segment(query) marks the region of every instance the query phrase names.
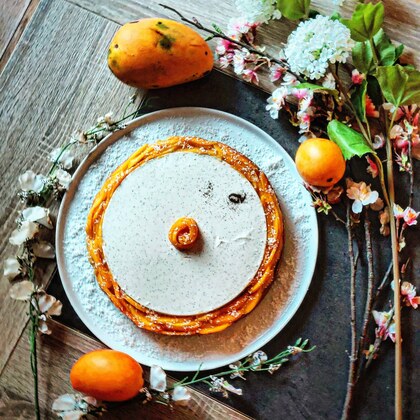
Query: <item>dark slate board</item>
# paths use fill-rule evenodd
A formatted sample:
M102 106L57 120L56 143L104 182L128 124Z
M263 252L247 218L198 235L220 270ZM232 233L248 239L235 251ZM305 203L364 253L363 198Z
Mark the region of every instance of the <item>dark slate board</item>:
M317 265L312 284L300 309L282 332L262 349L270 356L277 353L300 337L308 338L317 346L316 350L283 367L274 374L253 372L247 375L247 381L235 380L234 384L243 389L243 395L220 400L255 418L264 419L339 419L346 390L350 342L349 265L347 255L347 237L344 227L332 218L321 215L319 219L319 235L320 243ZM298 146L299 132L289 123L286 113L280 114L279 120L273 120L265 110L267 94L262 91L214 70L208 77L192 83L165 89L150 91L148 111L181 106L198 106L218 109L246 119L270 134L293 158ZM366 379L362 379L356 399L355 418L378 420L392 419L394 411L394 354L392 343L383 343L380 359L373 364ZM415 327L419 325L419 313L411 310L403 310L403 331L404 375L403 382L404 404L404 419L420 418L419 403L419 356L416 350L420 344L420 339ZM72 309L57 274L48 291L64 302L64 311L60 319L63 323L86 333L91 334ZM375 265L379 280L388 266L391 257L387 239L374 234ZM414 258L417 270L411 272L411 279L420 279L420 247L417 228L407 235L409 242L418 244L410 253ZM365 292L364 283L358 278L358 314L361 321ZM364 170L365 164L363 160L354 164L358 170ZM420 198L415 197L414 209L420 209ZM208 393L208 386L197 385L202 391ZM186 375L169 372L174 377L180 378ZM404 185L397 189L397 194L404 192ZM378 224L374 221L374 231L378 232ZM366 271L366 265L362 259L362 269ZM372 336L374 328L372 324L370 330ZM407 196L402 194L401 203ZM416 185L420 178L417 173Z

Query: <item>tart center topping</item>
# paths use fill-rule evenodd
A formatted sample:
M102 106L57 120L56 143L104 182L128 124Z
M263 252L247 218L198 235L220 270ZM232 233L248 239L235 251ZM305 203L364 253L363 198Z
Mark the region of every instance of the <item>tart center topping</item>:
M179 250L186 250L191 249L195 242L197 241L199 233L199 229L196 222L193 218L183 217L175 222L171 227L169 231L168 237L171 243Z

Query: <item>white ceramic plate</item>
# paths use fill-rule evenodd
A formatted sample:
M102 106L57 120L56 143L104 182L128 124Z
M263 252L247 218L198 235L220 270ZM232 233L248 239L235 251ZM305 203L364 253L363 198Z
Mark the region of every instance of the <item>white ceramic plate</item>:
M236 116L215 110L203 108L174 108L151 113L134 120L123 130L111 134L94 149L81 164L75 173L70 187L61 204L56 235L56 247L58 267L64 288L73 307L86 326L103 342L110 347L128 353L141 363L147 365L156 364L167 370L180 371L194 371L202 364L203 370L221 367L244 357L260 348L280 332L295 313L302 302L309 287L315 267L318 248L318 231L316 214L311 204L311 197L304 188L292 160L284 149L270 136L254 125ZM176 337L159 335L138 328L114 306L98 286L88 259L84 231L87 215L95 195L111 172L141 145L166 138L171 135L192 135L223 142L237 149L256 163L266 173L278 196L285 219L285 245L276 277L268 292L256 309L223 332L202 336Z

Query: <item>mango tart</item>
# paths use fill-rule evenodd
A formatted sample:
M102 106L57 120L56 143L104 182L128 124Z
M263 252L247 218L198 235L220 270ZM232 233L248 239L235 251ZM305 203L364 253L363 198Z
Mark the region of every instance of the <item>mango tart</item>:
M284 241L284 233L283 218L276 195L265 174L249 159L234 149L220 142L203 140L197 137L183 137L175 136L151 145L147 144L137 150L109 176L95 198L89 213L86 228L88 253L99 285L116 307L134 322L138 327L161 334L172 335L186 335L215 333L223 330L253 310L261 300L274 277L275 269L281 255ZM257 193L264 211L267 229L267 236L262 261L255 275L242 292L227 304L209 312L188 316L175 316L155 311L141 304L125 293L114 278L106 260L104 252L102 231L104 215L114 193L126 177L135 170L151 160L160 158L175 152L193 153L212 156L230 165L248 180ZM195 243L198 233L198 228L190 217L175 222L168 236L175 246L177 241L181 243L179 236L180 230L191 229L188 234L192 234Z

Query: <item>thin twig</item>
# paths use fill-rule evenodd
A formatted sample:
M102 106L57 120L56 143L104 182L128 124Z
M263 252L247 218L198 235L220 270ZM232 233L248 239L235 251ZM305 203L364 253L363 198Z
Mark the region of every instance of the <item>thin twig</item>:
M387 283L392 270L393 265L392 261L391 261L385 274L380 284L377 289L375 297L375 301L378 298L383 290Z
M372 248L371 224L368 213L367 207L365 211L364 227L365 231L366 249L366 254L368 269L368 281L366 301L362 331L360 339L359 348L360 353L364 348L366 340L367 332L371 315L373 303L374 275L373 257Z
M410 168L409 175L410 183L409 192L409 196L408 207L412 207L414 196L414 168L412 156L412 148L411 137L410 135L410 140L408 143L408 153Z
M329 212L333 215L336 220L337 221L345 225L346 225L346 223L343 219L339 217L337 213L332 209L330 209Z
M351 350L348 381L347 386L347 391L342 413L342 420L349 420L353 402L354 389L357 378L357 364L358 360L357 353L356 319L356 295L355 291L356 287L356 278L357 260L355 259L353 245L353 233L350 209L350 201L347 204L347 222L346 224L348 236L348 252L351 266L350 281L351 324Z

